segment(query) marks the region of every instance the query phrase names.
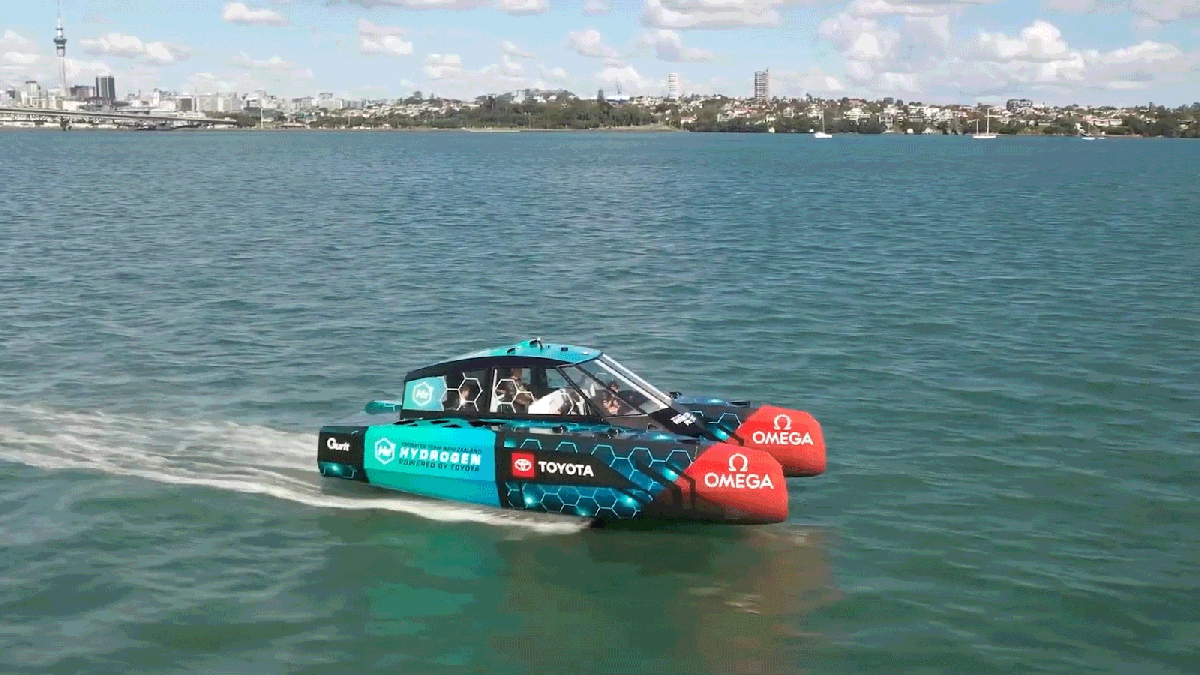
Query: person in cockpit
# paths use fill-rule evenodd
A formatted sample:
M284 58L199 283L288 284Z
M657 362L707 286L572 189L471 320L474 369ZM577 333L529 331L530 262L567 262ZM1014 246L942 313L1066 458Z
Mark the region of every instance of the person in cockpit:
M611 381L604 389L602 393L602 407L607 414L617 416L630 414L632 410L629 405L622 400L617 394L617 390L618 386L616 381Z
M566 386L555 390L531 403L526 412L532 415L570 415L579 407L580 402L578 395L572 387Z
M527 385L523 380L522 368L509 368L507 375L498 381L493 395L501 405L508 404L513 408L512 412L519 413L525 413L535 398Z
M480 392L478 383L473 379L464 379L460 384L457 390L458 394L458 399L457 410L479 412L477 401Z

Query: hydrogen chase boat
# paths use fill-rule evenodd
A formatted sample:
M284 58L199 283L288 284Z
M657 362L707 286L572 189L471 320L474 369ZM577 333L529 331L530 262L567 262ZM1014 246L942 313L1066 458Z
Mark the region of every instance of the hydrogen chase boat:
M826 467L825 443L819 423L806 412L752 402L662 392L599 350L547 343L536 340L480 351L408 372L400 401L370 401L360 421L322 426L318 435L317 464L322 475L364 482L417 495L520 510L574 515L601 522L616 520L681 520L755 524L780 522L788 518L788 478L820 475Z

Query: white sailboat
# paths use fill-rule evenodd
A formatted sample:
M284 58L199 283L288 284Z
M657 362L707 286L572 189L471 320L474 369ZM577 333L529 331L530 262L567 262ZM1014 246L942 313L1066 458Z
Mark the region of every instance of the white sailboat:
M987 125L985 133L978 133L978 124L976 119L977 132L972 137L976 139L993 139L997 137L997 135L990 132L990 108L986 112L987 118Z
M1086 130L1082 132L1081 137L1082 140L1091 141L1097 140L1098 137L1096 135L1092 134L1090 130Z
M825 128L825 115L823 107L822 110L822 130L818 132L814 132L813 137L816 139L825 139L832 138L831 134L826 133Z

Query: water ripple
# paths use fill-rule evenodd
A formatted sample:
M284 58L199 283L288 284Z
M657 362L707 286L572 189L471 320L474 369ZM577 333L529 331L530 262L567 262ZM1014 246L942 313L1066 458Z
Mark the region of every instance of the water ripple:
M0 315L0 670L18 672L804 672L1189 672L1200 627L1192 609L1200 581L1200 491L1200 297L1198 144L1015 139L987 147L957 138L840 138L828 145L786 135L454 134L6 134L0 135ZM831 452L826 476L791 483L792 522L780 528L611 532L327 485L313 471L313 428L374 398L395 395L407 370L453 354L536 335L603 347L666 389L716 393L809 409L822 423Z

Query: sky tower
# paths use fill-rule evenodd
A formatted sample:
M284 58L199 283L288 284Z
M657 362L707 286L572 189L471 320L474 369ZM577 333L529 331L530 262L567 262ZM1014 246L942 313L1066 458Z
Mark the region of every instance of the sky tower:
M58 6L58 13L56 31L56 35L53 41L55 45L57 54L59 74L60 98L65 99L68 95L68 90L66 82L66 77L65 56L67 39L65 38L63 26L61 18L61 0Z

